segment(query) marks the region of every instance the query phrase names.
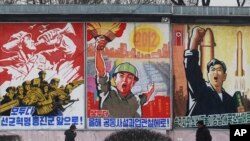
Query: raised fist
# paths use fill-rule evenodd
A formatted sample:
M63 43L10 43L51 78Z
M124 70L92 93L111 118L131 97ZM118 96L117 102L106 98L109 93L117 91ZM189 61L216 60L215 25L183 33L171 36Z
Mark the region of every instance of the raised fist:
M205 34L206 30L203 28L199 27L195 27L194 29L193 27L191 38L192 38L199 43L201 42Z
M198 49L199 44L200 44L203 39L204 35L205 35L206 31L205 29L197 26L198 27L195 27L193 28L190 40L189 48L192 49Z
M103 36L99 36L98 38L97 36L96 43L97 41L96 49L99 50L103 50L106 46L108 42L106 38Z

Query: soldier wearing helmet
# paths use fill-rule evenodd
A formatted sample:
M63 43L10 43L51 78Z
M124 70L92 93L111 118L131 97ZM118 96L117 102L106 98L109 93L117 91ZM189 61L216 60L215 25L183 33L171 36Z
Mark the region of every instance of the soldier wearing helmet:
M46 76L46 71L42 70L38 72L39 77L38 78L34 78L32 81L32 82L37 81L38 82L39 80L39 86L42 90L44 86L48 84L49 83L45 80Z
M1 102L1 104L2 104L12 101L14 98L16 88L12 86L11 86L7 88L6 91L7 92L4 96L4 98Z
M3 45L3 50L5 50L7 52L19 51L19 49L23 49L24 46L21 44L24 44L28 49L32 50L36 50L35 44L34 43L34 39L33 41L32 36L31 34L24 31L20 31L20 32L13 34L10 38L9 42L7 42L7 43Z
M154 91L154 85L152 85L148 92L144 92L140 95L136 95L131 92L131 90L135 84L139 79L137 70L135 66L127 62L121 64L117 66L112 76L115 84L113 87L111 84L111 80L108 73L106 71L105 63L102 54L102 52L108 42L107 42L105 38L97 38L97 42L95 59L97 76L97 87L99 95L101 99L100 106L101 109L109 111L109 117L132 118L137 118L142 116L141 110L141 106L147 102L147 101Z
M1 48L4 52L9 53L13 53L6 58L4 58L0 60L1 66L6 66L7 69L12 70L12 78L15 79L24 79L28 76L31 71L37 69L39 65L39 69L43 69L43 67L47 67L45 68L51 67L51 64L49 64L43 54L37 53L37 48L35 44L35 42L32 38L32 34L24 31L19 31L19 32L12 34L10 38ZM9 66L15 67L12 69ZM17 71L13 71L14 70L19 70Z
M0 104L1 105L7 105L5 104L9 105L7 107L11 107L11 104L10 105L6 103L10 103L14 100L14 99L16 88L12 86L11 86L7 88L6 91L7 92L3 97L3 99ZM0 115L10 115L11 109L12 108L7 109L9 110L4 110L6 106L1 107L0 105L0 108Z
M72 26L69 22L63 29L57 28L51 29L44 32L40 35L36 37L38 35L32 36L34 34L24 31L18 31L17 33L13 33L5 43L1 46L1 50L5 53L11 53L5 58L0 59L1 67L6 67L6 69L11 70L13 81L18 79L22 80L32 77L32 73L40 69L47 69L59 71L59 67L67 60L72 60L72 56L73 56L76 50L76 45L72 39L64 33L70 33L75 34ZM53 57L52 53L57 55L57 57ZM34 28L35 31L39 28ZM36 38L36 40L32 39ZM56 61L56 66L55 64ZM1 74L1 69L0 72Z
M135 83L139 80L138 75L138 73L136 67L131 64L127 62L126 62L117 66L112 76L114 76L113 77L115 81L116 87L123 96L126 97L130 92Z
M31 86L31 81L29 80L27 80L22 83L22 84L24 92L24 95L26 95L29 90L30 92Z
M42 70L41 72L40 70L38 74L40 79L43 80L45 79L46 75L46 71Z
M36 49L34 41L31 34L24 31L21 31L14 34L12 34L8 42L4 44L3 45L1 49L5 52L8 53L16 53L16 55L12 55L11 57L5 58L0 60L1 64L7 66L12 65L21 66L19 65L14 63L17 62L24 62L24 63L26 66L28 62L26 61L29 60L33 55L33 53Z
M50 86L50 90L53 90L51 91L58 89L60 81L60 79L58 78L55 78L51 79L51 80L49 84Z

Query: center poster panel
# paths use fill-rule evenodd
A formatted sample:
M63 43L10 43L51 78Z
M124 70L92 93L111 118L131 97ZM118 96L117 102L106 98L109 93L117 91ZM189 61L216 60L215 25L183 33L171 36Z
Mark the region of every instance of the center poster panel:
M104 22L100 23L87 23L87 64L86 68L87 74L87 127L93 129L137 128L156 128L171 129L171 114L170 91L170 63L169 58L170 54L169 41L169 24L155 23L113 23Z

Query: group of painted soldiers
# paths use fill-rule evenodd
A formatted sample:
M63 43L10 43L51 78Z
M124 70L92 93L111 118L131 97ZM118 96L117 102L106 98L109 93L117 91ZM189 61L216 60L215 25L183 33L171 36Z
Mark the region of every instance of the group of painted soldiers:
M37 74L39 74L39 78L35 78L31 80L27 80L22 83L22 85L15 87L11 86L6 89L6 94L4 95L0 105L0 115L10 115L11 109L12 108L18 106L33 106L35 107L35 111L32 115L45 116L51 116L62 115L62 112L66 109L62 106L79 100L72 100L70 94L74 88L75 88L84 82L82 81L76 81L69 83L64 87L64 86L59 87L59 85L60 79L56 78L50 79L52 80L48 83L45 79L46 73L45 71L41 71Z

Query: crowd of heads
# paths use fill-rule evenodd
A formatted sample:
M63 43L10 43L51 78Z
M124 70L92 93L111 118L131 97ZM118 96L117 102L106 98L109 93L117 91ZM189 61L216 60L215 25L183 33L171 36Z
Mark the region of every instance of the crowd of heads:
M162 134L162 133L147 129L140 129L134 128L136 129L127 129L119 130L111 134L104 139L104 141L172 141L172 139L164 134Z

